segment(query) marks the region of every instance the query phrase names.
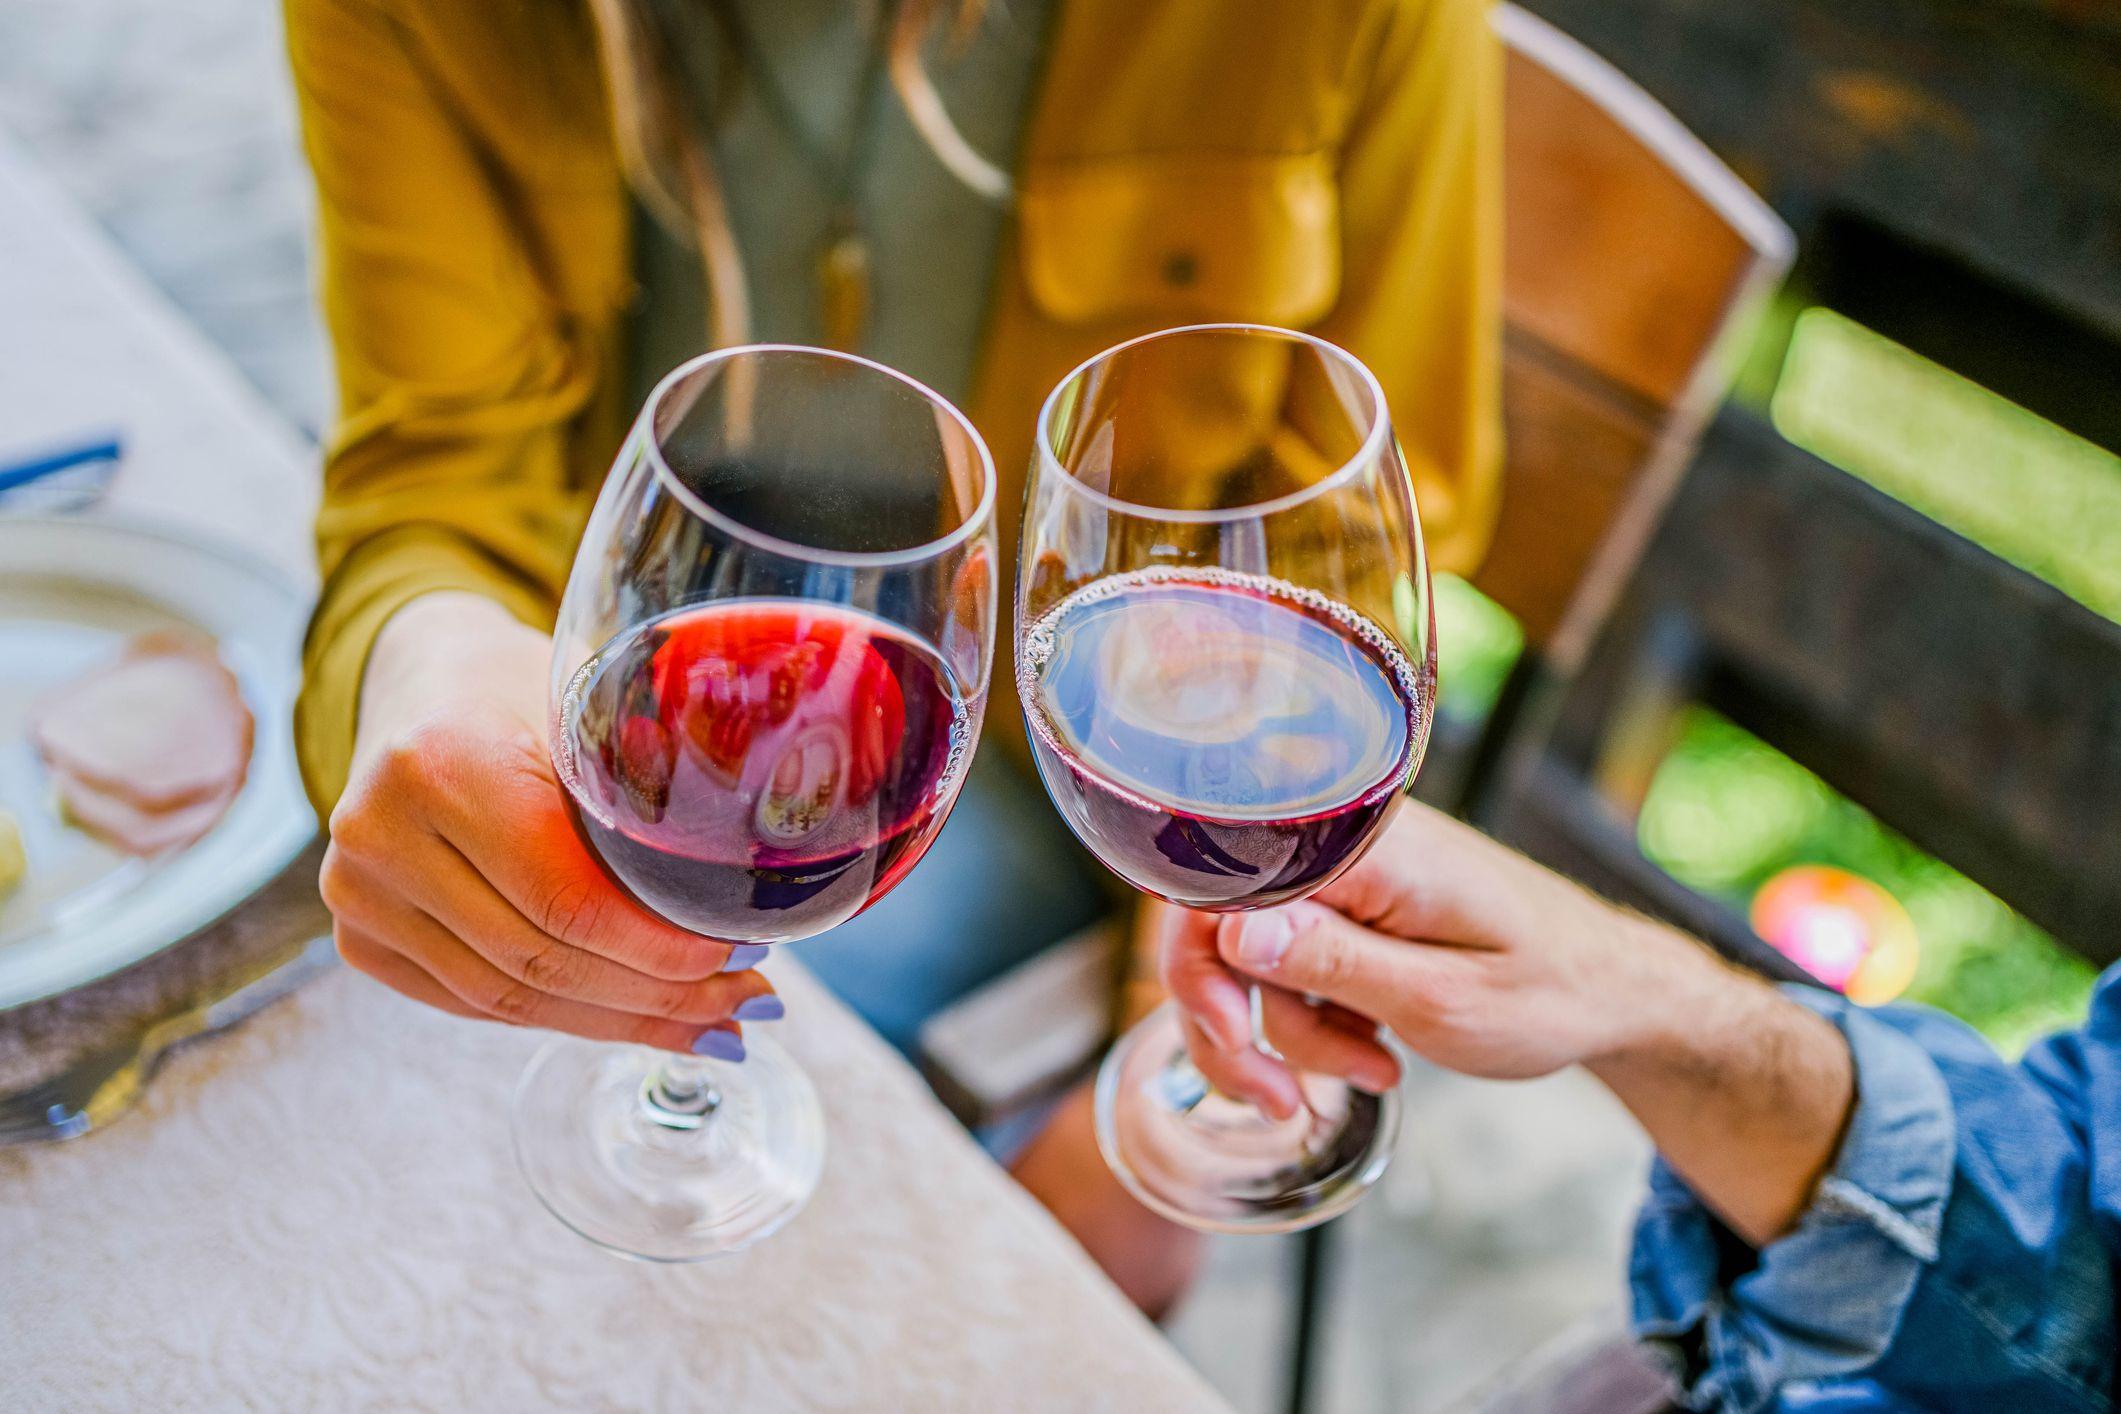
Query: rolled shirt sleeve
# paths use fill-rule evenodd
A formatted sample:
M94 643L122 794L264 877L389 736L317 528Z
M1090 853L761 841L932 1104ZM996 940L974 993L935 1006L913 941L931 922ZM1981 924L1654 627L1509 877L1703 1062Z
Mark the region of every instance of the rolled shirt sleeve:
M2085 1065L2082 1052L2101 1024L2045 1044L2023 1067L2005 1064L1967 1027L1919 1007L1868 1011L1815 988L1789 988L1790 996L1835 1023L1850 1044L1859 1095L1835 1162L1794 1231L1756 1253L1722 1226L1660 1160L1637 1225L1630 1272L1636 1333L1672 1356L1692 1407L1750 1413L1863 1386L1929 1407L2111 1410L2115 1337L2113 1219L2116 1195L2100 1193L2089 1148L2094 1125L2121 1126L2120 1094L2098 1095L2094 1080L2113 1080L2114 1038ZM2098 1000L2111 1011L2118 995L2110 977ZM2080 1064L2055 1064L2064 1050Z

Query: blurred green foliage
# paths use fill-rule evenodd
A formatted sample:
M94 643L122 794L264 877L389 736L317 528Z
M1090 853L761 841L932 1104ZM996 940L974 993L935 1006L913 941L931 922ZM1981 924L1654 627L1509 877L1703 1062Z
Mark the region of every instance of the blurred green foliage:
M1879 883L1907 908L1921 941L1921 963L1907 997L1951 1012L1978 1028L2001 1049L2014 1055L2038 1035L2082 1019L2095 972L1977 884L1911 845L1801 766L1713 712L1696 708L1686 713L1678 742L1655 776L1638 821L1638 839L1646 855L1682 882L1729 902L1742 913L1764 881L1794 864L1815 863L1841 867Z
M1826 308L1809 308L1797 316L1771 403L1773 420L1783 436L2062 590L2102 615L2121 622L2121 458Z
M1509 612L1455 575L1441 574L1434 577L1433 592L1438 644L1438 684L1441 712L1458 719L1477 722L1491 710L1511 667L1524 648L1521 628Z

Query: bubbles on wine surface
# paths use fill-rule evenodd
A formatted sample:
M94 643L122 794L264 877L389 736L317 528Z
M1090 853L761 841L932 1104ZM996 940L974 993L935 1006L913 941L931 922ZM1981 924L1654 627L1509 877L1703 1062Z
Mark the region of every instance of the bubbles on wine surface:
M1220 820L1287 820L1333 810L1402 785L1422 735L1427 700L1412 664L1387 634L1363 615L1318 593L1268 577L1212 568L1156 567L1098 581L1068 597L1025 631L1018 684L1035 732L1109 788L1161 809Z

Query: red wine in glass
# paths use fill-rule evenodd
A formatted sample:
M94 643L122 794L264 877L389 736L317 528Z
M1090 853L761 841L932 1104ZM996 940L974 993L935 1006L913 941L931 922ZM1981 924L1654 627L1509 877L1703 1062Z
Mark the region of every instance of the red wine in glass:
M936 652L904 631L856 610L817 602L737 599L675 610L629 630L582 664L563 698L557 764L585 840L613 880L651 911L704 935L725 940L778 941L812 936L847 920L890 889L918 860L938 831L973 735L969 716Z
M1189 908L1212 910L1255 909L1311 893L1358 856L1378 830L1419 761L1433 689L1434 663L1413 664L1391 639L1360 615L1318 593L1266 577L1213 568L1155 567L1096 581L1060 602L1024 633L1018 669L1035 758L1055 803L1084 842L1136 887Z

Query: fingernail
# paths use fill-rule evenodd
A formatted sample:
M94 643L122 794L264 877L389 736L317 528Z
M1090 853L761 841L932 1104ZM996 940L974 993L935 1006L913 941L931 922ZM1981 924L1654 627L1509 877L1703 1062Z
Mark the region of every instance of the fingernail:
M774 1021L785 1017L785 1005L777 995L762 994L746 998L732 1011L733 1018L739 1021Z
M733 947L722 969L726 973L750 970L765 958L769 950L767 946L755 944L740 944Z
M1287 951L1295 933L1295 922L1281 911L1269 911L1245 917L1239 930L1235 946L1237 965L1249 971L1267 971L1278 965Z
M1360 1073L1351 1078L1350 1083L1360 1090L1374 1096L1381 1096L1396 1088L1398 1081L1397 1073L1380 1064L1364 1064L1359 1069Z
M705 1031L692 1042L691 1049L694 1054L708 1058L729 1062L741 1062L745 1056L745 1048L740 1035L732 1030L715 1028Z

